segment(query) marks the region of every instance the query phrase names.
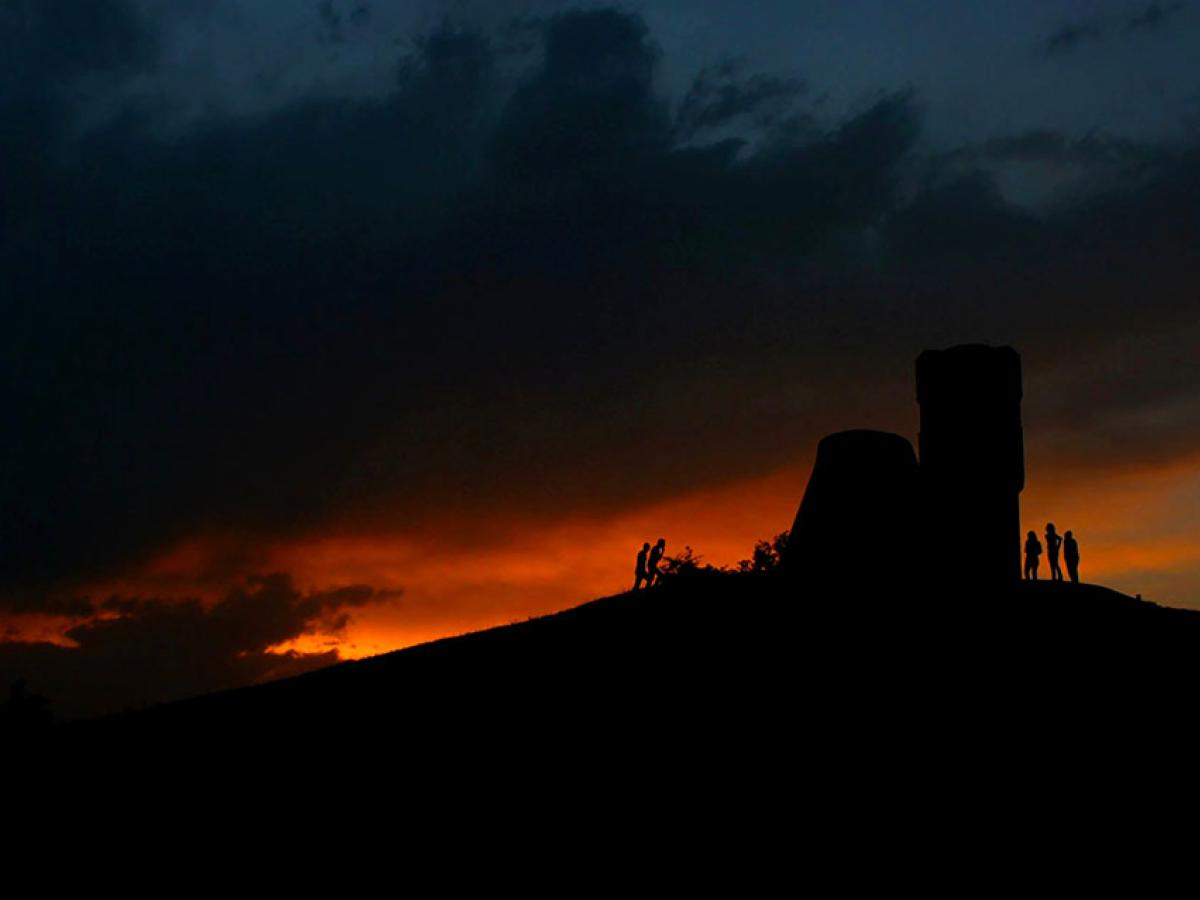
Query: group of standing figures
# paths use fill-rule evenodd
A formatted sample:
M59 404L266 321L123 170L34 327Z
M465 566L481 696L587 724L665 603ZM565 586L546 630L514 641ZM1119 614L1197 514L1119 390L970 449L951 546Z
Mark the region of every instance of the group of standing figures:
M1078 544L1070 530L1066 531L1063 537L1058 536L1054 523L1047 523L1045 533L1046 551L1050 567L1051 581L1063 581L1063 574L1059 564L1060 548L1071 582L1079 583L1078 569L1080 558ZM1035 531L1029 531L1025 545L1025 557L1024 576L1026 580L1037 580L1040 557L1044 550Z
M648 543L644 543L642 548L637 555L634 590L639 589L644 581L647 588L654 584L659 578L661 574L658 567L665 552L665 539L660 537L653 547Z

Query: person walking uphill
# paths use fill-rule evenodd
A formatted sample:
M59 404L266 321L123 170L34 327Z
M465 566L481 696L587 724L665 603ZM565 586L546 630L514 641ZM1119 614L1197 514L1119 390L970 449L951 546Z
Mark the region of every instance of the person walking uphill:
M1056 581L1063 581L1063 575L1059 563L1059 553L1063 540L1057 533L1054 523L1047 523L1045 536L1046 542L1046 550L1050 567L1051 580Z
M657 568L665 552L665 539L660 537L649 554L649 561L647 571L647 586L651 586L659 580L661 574Z
M637 555L635 573L635 583L633 590L638 590L641 585L644 580L649 587L650 580L647 570L647 557L650 550L650 544L646 541Z
M1079 579L1078 568L1080 559L1078 544L1071 530L1065 532L1063 544L1063 553L1068 572L1069 577L1072 583L1079 584Z
M1026 580L1037 580L1037 576L1039 564L1039 558L1042 553L1042 546L1035 532L1029 530L1025 544L1025 557L1024 576Z

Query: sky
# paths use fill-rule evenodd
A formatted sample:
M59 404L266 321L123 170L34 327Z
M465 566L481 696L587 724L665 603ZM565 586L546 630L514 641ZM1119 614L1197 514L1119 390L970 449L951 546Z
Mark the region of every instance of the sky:
M1191 2L795 0L593 3L405 0L0 0L0 405L8 419L0 454L0 677L26 677L64 716L120 708L260 680L549 612L628 587L640 543L659 537L727 566L791 523L822 435L863 426L917 436L912 363L922 349L971 342L1014 345L1024 358L1027 528L1054 521L1080 538L1083 576L1166 604L1200 607L1200 332L1195 278L1200 247L1200 8Z

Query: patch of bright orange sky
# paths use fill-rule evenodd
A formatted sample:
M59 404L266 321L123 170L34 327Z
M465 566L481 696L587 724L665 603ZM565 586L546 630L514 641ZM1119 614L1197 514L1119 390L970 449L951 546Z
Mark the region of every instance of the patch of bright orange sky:
M490 536L485 543L441 526L427 534L328 534L265 547L257 559L259 571L290 571L301 589L313 590L354 583L404 591L396 601L359 609L337 645L344 658L356 658L557 611L588 600L626 590L632 584L634 557L642 542L666 537L670 554L689 545L708 562L727 566L749 555L755 541L789 528L812 466L807 461L733 485L705 489L603 518L576 517L550 522L504 519L475 525L470 534ZM1031 474L1022 498L1023 530L1043 531L1047 520L1074 531L1081 545L1083 578L1166 604L1200 608L1200 470L1200 457L1151 468L1125 468L1068 477L1050 471ZM192 541L159 558L137 578L95 587L98 597L113 592L161 595L164 583L189 584L209 565L221 542ZM334 637L311 634L280 648L314 652L329 649ZM930 535L935 554L952 552L953 536ZM965 534L960 542L964 552L971 544Z

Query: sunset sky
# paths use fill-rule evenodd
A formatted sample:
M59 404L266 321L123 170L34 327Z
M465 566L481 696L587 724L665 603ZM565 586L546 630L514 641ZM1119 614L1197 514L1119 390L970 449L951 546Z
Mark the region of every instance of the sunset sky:
M791 524L821 436L855 426L917 436L913 362L922 349L969 342L1014 345L1024 358L1027 482L1023 526L1075 531L1085 577L1165 604L1200 607L1200 4L1185 2L1050 0L650 0L620 4L482 0L0 0L0 406L8 420L0 450L0 678L24 677L64 714L110 709L241 684L557 610L629 587L637 548L661 536L722 566ZM946 553L968 538L950 528L930 541Z

